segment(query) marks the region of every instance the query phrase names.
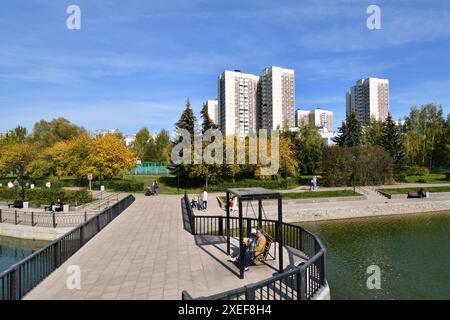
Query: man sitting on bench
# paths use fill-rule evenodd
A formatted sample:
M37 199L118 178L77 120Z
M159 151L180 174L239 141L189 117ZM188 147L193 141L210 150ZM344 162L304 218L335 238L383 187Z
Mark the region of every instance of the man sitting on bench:
M263 229L259 228L256 233L256 244L253 248L249 246L247 251L245 252L244 259L244 263L245 271L248 271L251 262L255 257L260 255L264 253L266 245L266 238L263 233ZM237 262L237 259L233 260Z
M408 198L425 198L426 196L426 192L425 194L423 188L422 188L416 193L414 193L408 192Z
M64 208L63 205L63 204L60 198L58 198L55 204L50 205L52 206L46 207L43 209L46 211L50 209L51 209L52 212L62 212Z

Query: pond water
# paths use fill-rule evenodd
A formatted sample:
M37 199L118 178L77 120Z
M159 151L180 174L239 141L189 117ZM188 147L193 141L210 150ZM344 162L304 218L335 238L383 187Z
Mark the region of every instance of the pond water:
M314 232L319 235L327 249L327 278L330 286L332 299L450 299L450 212L440 212L408 215L342 220L300 223L303 227ZM367 273L367 268L373 265L379 266L381 289L369 290L367 284L367 280L373 273Z
M0 236L0 273L6 270L13 265L18 262L30 255L34 252L40 249L50 242L45 241L41 241L23 240L19 239Z

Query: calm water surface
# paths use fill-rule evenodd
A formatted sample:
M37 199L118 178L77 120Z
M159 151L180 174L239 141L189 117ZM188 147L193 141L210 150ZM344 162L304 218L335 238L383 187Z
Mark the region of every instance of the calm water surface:
M0 236L0 273L6 270L11 266L43 247L50 242L44 241L38 241L24 240Z
M332 299L450 299L450 211L439 213L425 213L421 214L358 219L304 223L299 224L319 235L327 248L327 276L331 291ZM367 266L376 265L381 268L381 290L367 290Z

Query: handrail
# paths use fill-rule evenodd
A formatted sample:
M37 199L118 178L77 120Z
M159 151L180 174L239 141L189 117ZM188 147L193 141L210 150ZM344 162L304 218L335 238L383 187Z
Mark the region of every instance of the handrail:
M271 292L273 297L302 300L307 299L312 299L317 292L326 285L325 262L326 249L319 237L297 225L286 223L282 223L283 230L286 229L287 233L283 232L283 239L287 238L284 243L304 253L308 259L305 263L272 277L250 285L213 295L208 297L192 298L187 291L183 291L182 295L182 299L188 300L192 299L197 300L203 300L236 299L249 300L269 298ZM195 216L190 204L187 194L184 194L184 203L187 210L187 214L191 224L191 233L194 235L220 235L229 234L231 229L226 230L224 227L225 216ZM260 223L271 228L275 226L274 234L274 241L279 241L277 233L279 222L275 220L259 219L247 217L243 219L251 224ZM286 287L286 292L283 296L274 289L277 285ZM231 217L232 221L238 219L237 217ZM243 228L249 227L248 223ZM238 228L237 224L233 227Z
M135 201L134 196L130 195L106 210L88 220L84 223L60 237L47 246L37 251L9 268L0 274L0 300L19 300L35 287L96 235L107 225L118 216Z

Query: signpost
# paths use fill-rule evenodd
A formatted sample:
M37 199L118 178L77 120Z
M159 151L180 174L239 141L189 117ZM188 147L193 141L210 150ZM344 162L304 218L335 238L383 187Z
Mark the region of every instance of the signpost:
M88 173L87 176L88 181L89 179L89 189L91 193L92 191L92 185L93 175L92 173Z

